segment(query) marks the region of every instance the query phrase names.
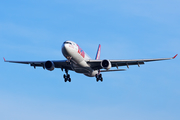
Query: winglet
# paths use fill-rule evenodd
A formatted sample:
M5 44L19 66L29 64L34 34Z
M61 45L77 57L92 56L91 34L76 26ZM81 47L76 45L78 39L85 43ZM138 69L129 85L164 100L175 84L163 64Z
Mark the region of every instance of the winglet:
M3 56L4 62L6 61L6 60Z
M177 54L172 58L175 59L178 54Z

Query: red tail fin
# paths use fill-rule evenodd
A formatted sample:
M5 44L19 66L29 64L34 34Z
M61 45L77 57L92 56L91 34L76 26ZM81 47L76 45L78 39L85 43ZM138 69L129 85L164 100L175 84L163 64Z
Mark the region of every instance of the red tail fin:
M3 56L4 61L6 61L6 60Z
M98 60L100 59L101 47L100 43L99 45L95 59Z

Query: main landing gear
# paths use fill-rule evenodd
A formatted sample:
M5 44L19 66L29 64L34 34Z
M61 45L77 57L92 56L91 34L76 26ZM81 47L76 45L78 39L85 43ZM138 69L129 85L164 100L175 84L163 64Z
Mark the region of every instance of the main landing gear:
M101 83L103 81L102 74L98 74L100 75L96 74L96 81L98 82L100 79Z
M69 73L68 75L68 71L69 70L65 69L66 74L63 75L65 83L66 82L68 81L71 82L71 79Z

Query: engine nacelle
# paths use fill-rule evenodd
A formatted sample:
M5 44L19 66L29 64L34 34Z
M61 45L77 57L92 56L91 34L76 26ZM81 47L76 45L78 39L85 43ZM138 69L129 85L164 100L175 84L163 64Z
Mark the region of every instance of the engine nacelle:
M112 66L111 67L111 62L108 60L103 60L101 63L101 67L103 67L105 69L109 70Z
M50 71L54 70L55 67L53 62L51 61L46 61L44 65L45 68Z

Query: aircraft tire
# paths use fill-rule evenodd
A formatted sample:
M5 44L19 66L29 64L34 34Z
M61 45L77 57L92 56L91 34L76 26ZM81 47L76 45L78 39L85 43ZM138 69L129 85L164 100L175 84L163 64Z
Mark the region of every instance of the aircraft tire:
M66 78L63 80L66 82L69 80Z
M64 80L66 77L65 73L63 76Z
M68 73L67 78L70 78L70 75Z
M98 77L97 73L95 77L98 78Z
M99 74L99 77L102 78L102 74Z
M71 78L69 78L69 82L71 82Z

